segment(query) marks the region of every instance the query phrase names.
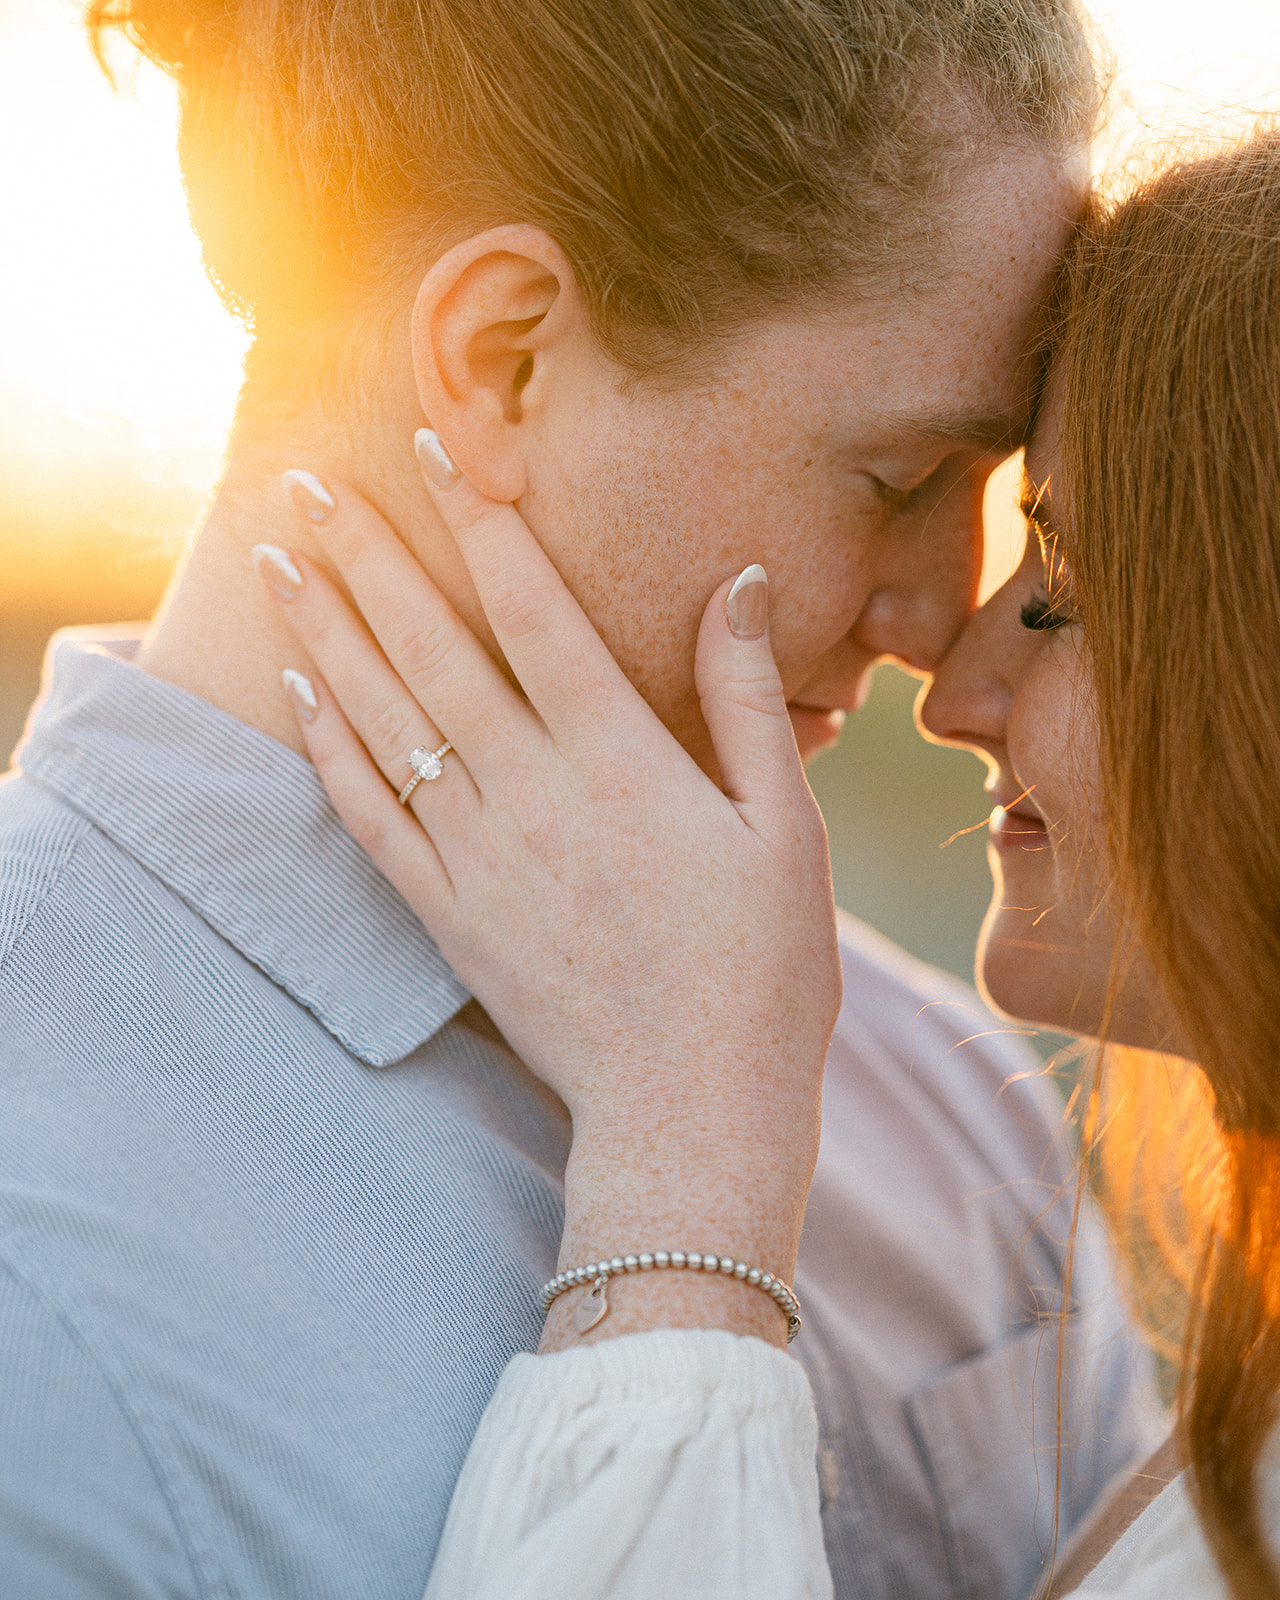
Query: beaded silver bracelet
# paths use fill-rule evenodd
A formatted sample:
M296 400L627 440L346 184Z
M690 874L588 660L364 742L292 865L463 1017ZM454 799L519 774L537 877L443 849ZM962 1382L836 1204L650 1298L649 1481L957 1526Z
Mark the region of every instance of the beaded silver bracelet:
M801 1328L800 1304L791 1287L778 1277L734 1258L711 1253L659 1250L615 1257L564 1271L544 1284L539 1295L544 1317L556 1299L573 1288L592 1284L592 1291L575 1310L574 1319L576 1331L582 1335L601 1322L608 1313L607 1285L610 1277L656 1270L679 1270L711 1272L734 1278L769 1295L787 1318L787 1344L794 1340Z

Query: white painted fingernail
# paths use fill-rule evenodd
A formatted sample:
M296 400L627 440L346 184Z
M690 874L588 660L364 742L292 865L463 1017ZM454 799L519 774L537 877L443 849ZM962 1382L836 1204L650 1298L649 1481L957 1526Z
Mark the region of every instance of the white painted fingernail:
M324 524L336 507L336 502L328 487L312 472L299 469L289 469L282 474L281 481L295 508L304 518L316 525Z
M303 585L303 576L287 551L274 545L259 543L251 551L251 558L261 579L278 597L287 602L296 598Z
M462 475L453 462L438 435L431 428L422 428L415 433L414 442L415 452L423 473L436 488L443 490L450 488L460 480Z
M753 564L745 569L735 581L726 599L726 615L731 630L736 637L746 640L755 640L763 636L768 623L768 582L765 570L760 564Z
M282 673L282 683L294 706L296 713L304 723L311 723L318 713L319 706L313 685L306 676L292 668L286 668Z

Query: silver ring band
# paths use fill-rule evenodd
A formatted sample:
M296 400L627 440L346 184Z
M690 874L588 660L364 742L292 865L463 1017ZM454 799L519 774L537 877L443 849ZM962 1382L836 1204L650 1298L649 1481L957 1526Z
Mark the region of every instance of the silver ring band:
M398 802L405 806L419 783L435 781L443 774L443 757L454 748L446 740L436 751L428 751L423 747L418 747L411 751L407 759L415 774L398 794Z

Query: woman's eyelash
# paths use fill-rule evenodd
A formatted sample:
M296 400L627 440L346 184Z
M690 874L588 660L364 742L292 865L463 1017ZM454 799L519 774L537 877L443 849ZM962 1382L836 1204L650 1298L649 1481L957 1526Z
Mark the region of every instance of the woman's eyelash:
M1069 624L1078 618L1073 602L1069 575L1058 553L1057 535L1041 525L1035 517L1027 515L1028 536L1036 539L1039 545L1045 573L1045 582L1020 608L1020 622L1024 628L1034 631L1050 631Z
M1071 622L1072 617L1069 609L1052 603L1045 594L1035 594L1021 607L1019 615L1022 626L1028 630L1047 631L1061 627Z

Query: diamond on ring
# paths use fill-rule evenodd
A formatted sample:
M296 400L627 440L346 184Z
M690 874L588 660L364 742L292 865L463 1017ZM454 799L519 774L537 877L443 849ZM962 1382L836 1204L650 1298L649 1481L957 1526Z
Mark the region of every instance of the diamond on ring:
M402 805L406 804L419 783L435 781L443 774L443 758L453 747L446 740L436 751L430 751L423 747L417 747L411 751L407 759L415 774L400 792L397 798Z
M422 781L433 781L441 775L443 770L442 755L450 748L446 743L439 752L432 752L420 747L413 750L408 757L409 764Z

